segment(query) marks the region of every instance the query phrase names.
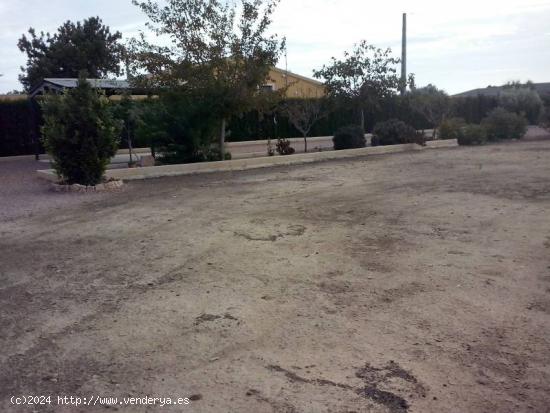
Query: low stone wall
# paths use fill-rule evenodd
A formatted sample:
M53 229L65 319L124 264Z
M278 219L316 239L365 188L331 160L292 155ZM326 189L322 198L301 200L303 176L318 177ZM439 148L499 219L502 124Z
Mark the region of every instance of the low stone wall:
M124 182L120 180L112 180L107 182L95 185L90 185L70 184L72 185L53 183L51 188L56 192L105 192L116 191L122 188Z
M442 146L421 146L414 144L405 144L401 145L394 145L369 147L336 151L312 152L283 156L267 156L255 158L235 159L226 161L208 162L147 167L108 170L105 177L117 180L133 180L201 173L244 170L281 165L301 164L325 160L340 159L363 156L422 150L429 148ZM37 171L40 177L56 182L57 178L52 169ZM457 146L456 140L447 140L443 147Z
M439 148L454 147L458 145L457 140L455 139L444 139L440 140L426 141L426 147L429 148Z
M267 140L255 140L253 141L227 142L226 145L226 150L230 152L232 156L232 159L240 159L267 156ZM333 150L333 136L323 136L319 137L311 137L307 138L308 152L318 152L330 150ZM289 139L291 146L295 149L295 153L304 153L304 139L301 137L297 137ZM370 146L372 134L365 134L367 146ZM433 130L425 130L424 133L427 138L430 138L433 134ZM272 139L271 143L274 151L278 139Z
M268 140L254 140L256 141L226 142L226 150L230 152L232 156L232 159L240 159L266 156ZM308 152L319 152L333 149L332 136L323 136L321 137L315 137L307 138ZM304 138L291 138L289 139L291 146L295 149L295 153L304 153ZM271 140L272 149L275 151L277 139ZM366 135L367 138L370 142L370 135Z

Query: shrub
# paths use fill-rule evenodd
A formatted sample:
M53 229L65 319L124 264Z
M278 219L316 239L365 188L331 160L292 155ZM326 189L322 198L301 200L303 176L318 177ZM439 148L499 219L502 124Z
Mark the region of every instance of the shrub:
M483 126L474 124L470 124L465 126L464 126L457 131L457 140L459 145L481 145L487 142L487 134L486 130Z
M520 86L518 87L507 87L499 94L499 104L507 110L526 117L531 124L536 124L539 122L541 114L544 108L542 100L536 90L530 88L525 86Z
M520 139L525 133L527 129L527 122L524 117L508 111L503 108L497 108L488 113L487 117L483 119L482 124L485 128L487 132L487 139L491 141L510 139Z
M543 109L541 116L540 125L543 126L541 127L550 131L550 106Z
M337 150L359 148L366 146L366 140L362 128L354 125L350 125L338 129L334 135L333 140L334 149Z
M77 87L60 96L49 96L43 101L42 106L44 113L43 140L47 151L52 156L54 168L63 181L70 184L95 185L101 181L111 157L115 155L118 145L118 135L121 124L113 118L108 106L107 99L100 97L99 92L91 87L85 78L81 75Z
M284 138L278 138L276 146L276 150L279 155L290 155L295 153L295 149L290 146L290 142L288 139Z
M466 125L466 121L462 118L455 117L451 118L448 118L443 121L439 127L439 139L458 139L461 129Z
M417 143L422 145L425 143L425 139L422 133L418 133L412 126L408 125L402 121L395 119L391 119L387 121L377 123L374 128L373 133L373 137L371 142L372 146L383 145L403 144L408 143Z

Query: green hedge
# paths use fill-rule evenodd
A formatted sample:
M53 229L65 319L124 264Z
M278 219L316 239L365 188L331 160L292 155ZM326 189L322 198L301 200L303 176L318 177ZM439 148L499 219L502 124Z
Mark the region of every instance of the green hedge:
M231 135L226 138L230 142L263 139L289 138L302 136L300 132L295 129L283 113L277 112L263 115L255 111L230 119L228 126ZM408 106L408 101L397 95L380 101L378 107L365 109L365 128L367 132L372 131L376 123L396 118L401 120L419 130L432 128L428 121ZM349 107L343 107L330 111L328 115L316 123L310 132L310 136L331 136L341 127L359 124L359 112Z
M37 149L40 154L46 153L41 142L41 132L40 128L43 122L41 108L36 102L29 99L10 99L8 100L0 100L0 157L35 154ZM134 143L134 147L147 146L147 141L133 135ZM120 148L124 149L128 147L126 139L122 139ZM137 105L143 105L146 103L136 102ZM112 102L113 107L120 102Z
M35 137L40 136L41 115L38 111L36 122L32 120L29 100L19 100L15 101L0 101L0 156L35 154ZM228 128L231 134L227 137L228 141L239 141L272 138L270 139L297 137L302 135L292 125L284 114L280 113L262 115L256 111L252 111L229 121ZM426 119L410 108L408 101L397 95L389 98L382 100L376 108L368 108L365 112L365 125L367 132L372 131L376 123L398 118L418 130L429 129L433 127ZM492 110L498 106L498 99L493 97L477 96L462 98L453 98L453 106L452 115L463 118L468 123L479 123ZM313 126L309 136L332 136L338 128L348 125L359 123L359 115L356 109L348 107L343 107L331 111L328 116L322 119ZM148 146L147 138L142 136L133 136L134 147ZM127 148L126 139L121 139L121 148ZM139 106L148 105L147 101L135 103Z
M468 123L473 123L478 124L494 109L499 106L499 101L497 97L479 95L474 97L455 97L452 101L452 116L464 119Z
M35 154L38 145L39 153L44 153L44 149L40 144L38 140L40 135L39 125L41 124L41 115L36 103L32 102L28 99L16 100L0 100L0 156L10 156ZM35 105L36 113L34 120L32 115L33 111L31 105Z
M252 140L300 137L301 133L294 127L285 115L279 112L268 114L261 114L256 111L252 111L241 116L231 119L228 124L228 129L231 133L226 139L231 142ZM339 110L330 113L328 116L318 121L311 129L310 136L332 136L337 129L345 125L354 123L355 119L354 115L351 111L343 110Z

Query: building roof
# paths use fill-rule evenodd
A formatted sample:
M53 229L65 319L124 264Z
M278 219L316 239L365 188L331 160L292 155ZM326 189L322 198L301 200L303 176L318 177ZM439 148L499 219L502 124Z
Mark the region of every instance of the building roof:
M455 97L474 97L480 95L492 97L498 97L502 91L506 87L502 86L487 86L489 87L475 89L457 94L453 95ZM550 95L550 81L545 83L534 83L530 85L541 95Z
M65 89L77 88L78 83L78 78L45 78L41 83L33 88L30 92L31 97L49 90L58 91ZM85 79L93 86L91 87L107 90L113 90L130 89L131 87L127 80L96 79Z
M29 95L32 97L49 91L58 92L68 89L76 88L78 84L78 78L45 78L40 84L31 89ZM132 89L130 83L126 80L96 79L85 79L95 88L102 89L108 91L125 90ZM278 72L286 76L302 80L316 86L323 86L323 83L313 79L285 70L274 67L270 70Z

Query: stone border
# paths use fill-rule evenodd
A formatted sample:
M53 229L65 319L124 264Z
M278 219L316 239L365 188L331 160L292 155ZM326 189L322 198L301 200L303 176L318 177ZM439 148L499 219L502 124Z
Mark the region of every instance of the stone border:
M123 181L119 180L112 180L107 182L95 185L89 186L77 184L72 184L70 185L66 184L52 183L52 190L56 192L110 192L118 190L123 186Z
M426 147L429 148L445 148L454 147L458 146L458 143L456 139L440 139L436 140L428 141L426 143Z
M288 165L301 164L327 160L333 160L372 155L404 152L419 151L431 148L445 148L457 146L457 140L430 141L424 146L413 144L390 145L334 151L313 152L283 156L267 156L255 158L238 159L223 161L195 163L121 169L106 170L106 178L116 180L134 180L203 173L237 171L281 165ZM36 172L41 177L54 182L58 179L53 170L40 170Z

